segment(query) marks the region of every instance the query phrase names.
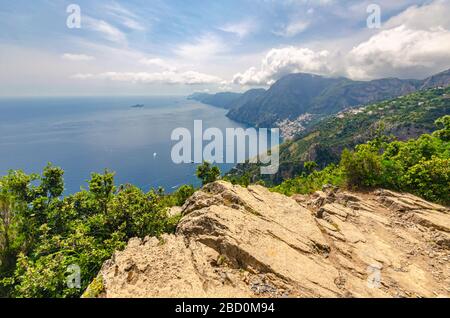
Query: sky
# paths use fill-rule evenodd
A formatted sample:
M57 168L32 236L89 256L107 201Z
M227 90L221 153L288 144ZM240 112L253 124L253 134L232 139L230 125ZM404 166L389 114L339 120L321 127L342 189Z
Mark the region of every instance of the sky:
M358 80L367 80L386 77L422 78L450 68L450 0L371 0L367 1L339 0L101 0L94 1L81 0L0 0L0 96L75 96L138 95L184 95L197 92L242 91L257 87L267 87L286 74L304 72L334 77L343 76ZM75 4L80 10L80 27L73 28L73 8ZM380 10L380 25L373 28L373 7L375 3Z

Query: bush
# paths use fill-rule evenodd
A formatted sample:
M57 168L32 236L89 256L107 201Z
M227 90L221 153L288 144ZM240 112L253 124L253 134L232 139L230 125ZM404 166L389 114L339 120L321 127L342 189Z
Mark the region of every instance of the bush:
M450 140L450 115L447 115L443 117L438 119L435 123L437 127L442 129L435 132L434 135L438 138L444 141L449 142Z
M225 175L224 180L229 182L233 184L234 185L239 185L243 187L247 187L250 185L251 181L250 174L248 173L243 174L245 175L240 176L234 175L230 176L226 176Z
M193 195L195 191L195 188L191 185L183 185L174 193L175 201L175 205L180 206L181 206L185 203L187 199Z
M0 297L79 297L88 285L97 275L104 261L110 258L115 251L123 248L131 237L159 236L164 233L173 231L179 219L167 217L168 202L155 191L144 193L139 188L129 185L120 187L117 192L114 183L114 174L107 171L103 174L92 174L92 178L89 182L89 191L83 191L60 199L64 186L62 169L48 165L42 175L27 175L21 171L12 171L6 176L0 179L0 254L2 263L0 269ZM81 289L73 288L67 284L68 268L74 265L80 267ZM181 187L177 194L177 199L180 203L193 191L193 187Z
M280 185L271 189L274 191L290 196L294 194L309 194L321 189L324 185L328 184L336 186L342 186L345 180L343 172L341 168L333 164L328 166L324 169L320 171L313 171L309 176L303 175L293 179L287 180Z
M423 197L424 198L431 201L440 202L444 204L450 204L450 159L443 159L434 157L430 160L424 160L408 169L408 170L402 179L403 179L405 185L404 189Z
M203 185L217 181L221 174L220 169L216 166L212 166L210 163L205 161L203 164L197 167L197 177L201 180Z
M348 185L359 187L373 187L378 185L380 181L381 171L381 159L376 150L369 144L356 146L356 151L352 152L353 151L346 150L342 153L341 162L340 164L346 177Z
M273 190L289 195L296 193L309 193L317 190L327 183L336 185L343 184L353 187L382 187L399 191L406 191L438 203L449 204L450 182L450 170L449 166L450 154L450 143L449 138L450 116L446 116L435 122L441 129L431 135L425 134L416 139L403 142L399 141L391 141L391 137L379 136L366 144L358 145L354 151L344 150L338 167L331 165L319 172L315 171L308 176L303 175L291 180L287 180ZM313 168L311 164L307 163L304 168Z
M318 167L318 164L316 162L312 161L307 161L309 162L305 162L304 165L305 170L310 174Z

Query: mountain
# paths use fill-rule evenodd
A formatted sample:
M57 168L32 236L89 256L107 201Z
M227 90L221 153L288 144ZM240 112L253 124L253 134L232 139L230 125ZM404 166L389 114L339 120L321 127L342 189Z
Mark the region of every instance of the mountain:
M288 197L259 186L244 188L220 181L208 185L194 194L178 211L181 218L175 234L131 239L125 249L114 253L113 257L104 263L97 277L85 293L83 297L120 298L176 297L185 298L282 298L327 297L346 298L365 297L398 298L449 297L448 280L448 251L450 239L449 209L411 195L382 190L360 193L326 188L310 196Z
M446 86L450 84L450 69L432 76L424 80L421 88L423 89L441 86L445 87Z
M187 98L214 106L229 109L228 118L257 127L267 127L280 126L280 123L291 123L295 126L300 127L284 137L291 137L303 129L305 122L298 119L307 114L309 119L305 124L310 124L316 122L325 116L337 113L342 110L352 107L364 105L407 94L423 89L450 85L450 69L422 80L390 78L367 81L355 81L345 78L332 78L311 74L301 73L288 75L280 79L267 90L261 89L252 89L243 94L227 92L214 94L196 93Z
M422 88L427 88L450 83L448 71L425 80L406 80L391 78L368 81L355 81L345 78L329 78L321 76L303 73L287 75L275 83L264 95L252 100L241 106L232 108L228 115L231 119L252 125L262 127L277 126L278 122L286 119L292 121L305 114L311 114L313 118L318 119L324 116L336 113L347 108L367 104L410 93Z
M232 104L240 98L243 95L239 93L225 92L215 94L201 93L195 93L189 96L188 99L198 101L202 103L221 108L230 109Z
M268 176L261 176L257 164L240 164L230 172L228 176L240 177L246 175L255 180L262 178L269 184L278 184L287 178L293 177L304 171L303 164L307 161L315 161L322 168L328 164L338 162L342 149L351 148L374 138L378 129L383 126L385 134L392 135L401 140L414 138L422 134L432 132L435 128L434 122L439 118L450 113L450 85L445 88L437 88L418 91L410 94L381 102L358 108L349 109L327 117L309 126L294 139L285 141L280 147L280 168L277 174Z
M228 114L228 117L235 120L256 126L273 126L278 119L299 117L298 115L310 112L315 98L320 95L322 91L331 86L346 80L344 79L334 79L308 74L291 74L279 80L267 91L263 94L239 107L233 107Z
M243 94L237 99L232 102L232 103L227 106L231 110L235 109L239 109L248 103L252 101L256 101L266 93L266 89L251 89Z

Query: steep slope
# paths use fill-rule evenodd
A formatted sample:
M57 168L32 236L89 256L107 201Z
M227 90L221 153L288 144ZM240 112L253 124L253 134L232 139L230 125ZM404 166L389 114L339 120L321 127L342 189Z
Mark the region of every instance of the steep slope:
M175 235L167 235L161 238L132 239L124 251L116 252L113 258L105 263L95 284L100 297L438 297L450 297L450 269L448 265L450 242L449 210L407 194L400 194L381 190L371 194L348 193L328 188L309 197L288 198L259 186L252 186L247 189L224 182L216 182L195 193L182 208L183 217ZM92 295L93 285L85 294Z
M421 89L425 89L435 87L441 86L444 87L449 85L450 83L450 69L432 76L424 80L422 84Z
M230 110L233 109L238 109L242 107L246 104L252 101L256 101L264 95L266 91L265 89L251 89L243 94L237 99L232 102L228 107Z
M278 81L263 95L246 103L239 107L233 107L228 115L231 119L256 126L277 126L278 122L287 119L292 121L305 114L311 114L314 118L319 119L326 115L334 114L346 108L363 105L407 94L421 89L439 86L447 86L450 82L450 71L446 71L424 80L407 80L392 78L369 81L355 81L344 78L328 78L316 75L302 73L287 75Z
M231 109L227 116L232 119L257 126L270 126L278 120L285 118L293 118L308 112L312 112L315 98L320 95L323 91L331 86L347 80L343 79L332 79L310 74L291 74L279 80L260 98L251 101L238 108Z
M303 164L307 161L315 161L322 168L328 164L337 162L343 149L352 148L357 145L368 141L375 137L377 129L384 126L384 134L393 135L401 140L415 138L425 133L430 133L435 129L434 122L439 118L450 113L450 87L443 89L432 89L420 91L404 96L359 108L350 109L328 117L312 125L304 131L295 139L284 142L280 147L280 167L277 174L268 176L261 176L257 164L241 164L231 171L229 175L241 176L247 174L254 180L261 178L271 184L277 184L288 178L294 177L303 171Z

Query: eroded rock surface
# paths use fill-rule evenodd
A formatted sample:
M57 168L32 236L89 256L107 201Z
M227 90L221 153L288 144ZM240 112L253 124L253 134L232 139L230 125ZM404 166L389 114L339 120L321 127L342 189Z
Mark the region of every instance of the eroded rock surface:
M116 252L113 258L105 263L100 273L104 288L103 297L450 297L450 213L448 209L408 194L400 194L384 190L366 194L343 192L329 187L310 196L296 196L291 198L272 192L261 186L251 186L247 189L224 182L216 182L195 193L181 209L183 217L175 235L166 235L161 238L132 239L124 251Z

